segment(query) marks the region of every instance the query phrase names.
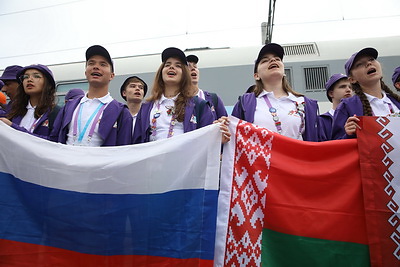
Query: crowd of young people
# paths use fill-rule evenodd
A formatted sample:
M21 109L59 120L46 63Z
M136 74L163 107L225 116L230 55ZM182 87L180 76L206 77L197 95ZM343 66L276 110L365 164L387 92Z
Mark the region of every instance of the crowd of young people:
M0 120L13 128L51 141L80 146L114 146L135 144L160 140L189 132L213 123L219 123L223 143L229 142L231 134L227 126L229 119L222 100L218 95L199 88L200 72L198 66L199 58L195 55L185 55L183 51L174 47L166 48L161 55L161 64L155 75L153 86L149 89L146 82L138 76L133 75L127 78L121 86L120 93L126 104L118 102L110 95L109 86L114 76L114 63L108 51L99 44L87 48L85 74L89 87L86 93L80 89L73 89L67 93L64 106L60 108L55 101L56 85L54 75L47 66L39 64L23 67L15 65L6 67L0 79L2 90L9 98L9 103L2 103L0 110ZM327 112L320 115L317 101L295 91L286 79L284 69L284 49L279 44L271 43L262 47L255 61L254 70L254 84L239 98L232 111L233 116L295 139L314 142L355 137L360 116L387 116L400 113L400 96L392 91L383 81L382 68L378 60L378 51L373 48L364 48L350 56L344 65L344 74L339 73L332 75L326 83L326 94L333 107ZM400 91L400 66L394 70L392 78L395 89ZM148 90L150 95L145 99Z

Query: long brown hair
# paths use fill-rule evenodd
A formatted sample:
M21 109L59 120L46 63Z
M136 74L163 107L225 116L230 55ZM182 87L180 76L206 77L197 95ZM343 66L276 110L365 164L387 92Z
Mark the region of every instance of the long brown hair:
M192 84L189 70L187 65L182 62L182 78L179 84L179 94L175 102L175 113L177 121L183 122L185 113L185 108L188 102L191 97L191 88ZM165 65L164 61L160 66L156 73L153 85L150 96L145 100L150 101L155 101L160 99L165 90L165 84L162 77L162 71Z
M291 93L297 97L299 97L304 96L304 95L293 90L285 76L283 76L282 80L282 84L283 90L287 93ZM257 97L258 96L263 92L264 88L264 86L260 78L259 80L255 80L255 86L253 90L253 91Z
M34 116L36 119L43 115L47 111L51 111L54 107L56 105L55 100L55 95L56 89L49 81L46 75L41 72L42 76L43 76L44 82L43 88L39 103L36 105ZM15 117L20 116L24 116L27 112L27 107L30 97L29 95L25 93L22 82L21 82L17 88L16 94L14 99L12 105L10 112L7 117L10 121Z
M358 82L351 85L355 93L360 99L362 103L363 109L363 115L366 116L373 116L372 109L371 105L363 91L359 83ZM384 91L391 96L400 103L400 96L393 92L384 82L382 78L381 78L380 82L382 90Z

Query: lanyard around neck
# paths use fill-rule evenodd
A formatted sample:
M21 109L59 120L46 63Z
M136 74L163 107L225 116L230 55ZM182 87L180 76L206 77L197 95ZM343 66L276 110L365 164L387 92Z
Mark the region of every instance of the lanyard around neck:
M33 132L36 127L38 122L41 118L43 116L42 114L39 118L35 119L35 120L30 128L29 132L30 131L32 134Z
M281 123L277 114L277 109L273 107L269 99L267 94L266 93L263 97L269 109L269 111L271 114L276 127L278 133L281 134L282 132L282 127ZM301 135L305 125L304 118L305 113L304 108L304 102L302 103L295 102L296 109L296 113L300 116L301 122L299 129L299 137L298 135L299 139Z
M88 136L88 137L89 142L92 136L93 136L95 127L98 120L102 112L106 106L105 103L100 103L96 109L91 115L87 121L82 131L81 128L81 123L83 106L84 102L80 104L77 116L75 116L73 134L74 138L76 138L79 129L78 143L79 142L81 142L89 126L93 119L94 117L94 120L89 131Z
M281 123L277 114L277 112L276 108L272 107L272 105L269 99L267 94L263 96L263 97L269 109L270 114L271 113L273 121L274 121L277 131L277 132L281 134L282 130Z
M161 108L161 101L158 101L156 107L156 111L152 119L152 127L151 125L152 132L152 136L155 140L156 135L157 125L157 119L160 117L161 113L160 106ZM171 117L168 134L167 137L168 138L172 137L174 133L174 127L176 123L175 119L176 119L175 113L173 110L173 108L167 110L167 114L171 116Z

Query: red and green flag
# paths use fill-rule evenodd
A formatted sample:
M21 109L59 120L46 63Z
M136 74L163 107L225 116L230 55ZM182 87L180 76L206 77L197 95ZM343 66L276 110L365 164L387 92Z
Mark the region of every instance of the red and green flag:
M395 265L386 265L374 260L375 256L371 242L371 229L368 207L376 205L366 203L366 194L381 195L384 191L376 192L375 186L369 186L367 191L360 166L364 165L364 152L358 149L361 136L357 139L332 141L322 143L304 142L288 138L246 122L233 119L231 123L231 129L235 137L224 149L217 229L217 235L215 266L374 266L396 266L400 264L399 259L392 256ZM371 209L371 217L375 219L382 217L382 211ZM386 253L382 258L390 257L389 248L382 248ZM396 243L382 236L394 248ZM376 180L378 175L371 174ZM379 239L376 245L383 243Z

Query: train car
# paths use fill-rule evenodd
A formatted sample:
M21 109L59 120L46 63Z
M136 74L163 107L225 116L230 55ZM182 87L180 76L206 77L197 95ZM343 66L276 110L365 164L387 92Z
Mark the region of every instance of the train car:
M324 85L330 76L335 73L344 73L344 65L346 60L355 52L365 47L375 47L379 53L379 60L383 66L384 78L385 83L393 88L391 81L391 76L395 68L400 65L400 36L389 37L358 39L288 44L282 44L285 51L284 63L286 75L294 90L304 94L308 97L318 100L321 114L330 108L330 104L327 100ZM222 99L229 110L236 103L238 96L244 93L250 85L254 84L253 72L254 62L262 45L253 47L198 48L185 50L186 54L196 54L199 58L198 66L200 70L200 88L217 93ZM123 101L119 92L122 82L130 75L138 75L147 82L151 89L155 73L161 63L161 54L150 54L114 58L115 76L110 85L110 91L112 96L119 101ZM70 88L78 88L87 89L88 85L84 75L85 61L48 66L54 73L57 83L58 94L61 98Z

